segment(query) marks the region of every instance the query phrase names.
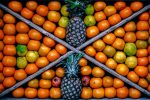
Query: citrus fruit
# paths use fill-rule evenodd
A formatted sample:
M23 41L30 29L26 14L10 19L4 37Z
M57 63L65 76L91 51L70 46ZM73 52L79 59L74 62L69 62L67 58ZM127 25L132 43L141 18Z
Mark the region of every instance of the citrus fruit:
M126 59L126 56L124 52L119 51L118 50L114 56L114 60L119 63L124 63Z
M60 27L62 27L66 28L68 25L69 21L68 17L61 17L58 23Z
M67 10L67 5L63 5L61 8L61 13L62 15L67 17L69 14L69 12Z
M126 65L130 68L135 68L137 65L137 58L134 56L130 56L129 58L128 56L125 62Z
M86 7L85 12L87 15L93 15L94 11L94 8L92 4L88 4Z
M124 48L124 52L125 52L127 56L132 56L136 54L137 49L135 44L133 43L126 43Z
M18 44L16 48L17 54L19 56L25 56L28 51L26 45L22 45Z
M26 55L26 58L28 62L32 62L32 63L36 61L39 57L39 55L37 51L28 51Z
M26 67L28 63L26 57L17 57L17 67L20 68L25 68Z
M95 16L89 15L84 18L84 22L86 26L92 26L96 24L96 21L94 17Z

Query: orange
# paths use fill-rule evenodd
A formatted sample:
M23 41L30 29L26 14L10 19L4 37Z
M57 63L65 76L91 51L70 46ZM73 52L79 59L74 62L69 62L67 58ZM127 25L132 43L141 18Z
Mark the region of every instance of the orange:
M3 54L7 56L15 56L16 54L16 49L15 45L5 45L3 50Z
M123 88L118 88L116 92L117 92L117 97L123 99L128 97L129 92L127 87L121 87Z
M0 61L2 61L3 57L4 56L2 52L0 52Z
M5 78L3 74L4 73L0 73L0 83L2 83Z
M2 62L3 65L9 67L15 67L16 65L16 57L10 56L4 56Z
M80 71L81 75L90 75L92 72L92 68L89 66L85 66L81 67Z
M128 74L129 70L129 68L124 64L118 64L116 68L116 72L123 76L126 76Z
M144 66L148 65L148 58L146 57L140 57L142 58L138 58L137 61L138 65L140 66Z
M149 38L149 34L148 31L137 31L136 34L137 39L142 40L147 40Z
M19 70L16 70L14 74L14 78L19 81L20 81L26 78L27 76L26 72L24 71L26 70L21 69L17 69Z
M14 39L16 39L15 36L13 36L5 35L3 39L4 44L10 45L15 44L16 40Z
M1 41L4 37L4 33L1 29L0 31L0 39Z
M98 27L95 26L91 26L87 28L86 31L86 35L89 39L90 38L94 37L99 34L99 30Z
M67 53L67 48L64 46L60 44L58 44L55 46L55 50L60 54L63 55Z
M141 14L138 18L139 20L144 21L148 21L150 16L149 17L149 13L147 12L145 12Z
M49 11L48 13L48 17L47 15L49 21L54 22L58 22L61 16L59 12L55 11Z
M141 9L142 7L143 9L143 3L138 1L135 1L131 3L130 6L130 8L133 9L131 10L135 12Z
M7 24L14 24L16 21L15 17L10 14L5 14L3 17L3 21Z
M124 41L126 42L130 42L134 43L136 40L136 36L134 32L127 32L124 36Z
M107 61L107 57L103 52L99 52L95 55L95 59L100 62L103 63L105 63Z
M0 93L4 91L4 87L3 84L0 84Z
M120 14L120 15L122 19L124 19L128 17L133 13L130 7L126 7L118 13Z
M115 49L122 50L124 49L125 44L124 40L120 38L116 38L116 39L112 45Z
M50 32L54 32L56 28L56 24L52 22L48 21L45 21L43 25L43 27L46 31Z
M16 25L16 28L17 32L23 33L27 33L29 30L29 26L25 23L20 21L20 23L19 21Z
M34 13L30 10L27 8L23 8L21 12L21 15L27 19L31 19L32 18Z
M93 98L104 98L104 88L96 88L98 89L93 89Z
M41 43L39 42L41 41L31 40L29 41L27 46L28 50L33 51L33 50L38 51L40 47Z
M53 78L54 78L55 74L55 71L51 69L48 70L42 73L41 77L43 78L41 79L45 79L49 80Z
M18 1L11 1L8 3L8 7L14 11L16 12L20 12L22 9L22 4Z
M116 89L113 87L108 87L110 88L105 88L105 97L110 98L114 98L116 95Z
M48 12L48 7L44 5L39 5L36 9L37 14L39 14L41 16L47 16Z
M135 83L137 83L139 81L139 77L134 71L130 71L127 76L128 79Z
M12 87L14 84L15 86L16 80L13 78L15 77L6 77L3 82L3 86L7 88Z
M150 90L150 84L147 89L149 92Z
M106 66L112 69L115 69L117 65L117 63L114 59L110 58L106 61L105 65L106 63Z
M113 44L116 38L116 36L112 33L110 33L108 34L103 37L103 41L108 44Z
M61 89L59 88L52 87L50 90L50 97L56 99L62 98L61 97Z
M40 56L42 56L46 57L49 52L49 51L52 49L43 44L41 44L41 45L38 52Z
M30 39L37 40L41 40L42 38L42 34L38 31L34 29L31 29L28 33Z
M115 8L118 10L122 10L127 6L126 3L127 2L121 1L116 1L118 2L114 3Z
M129 91L129 97L135 99L137 99L141 97L141 92L138 90L134 88L130 88Z
M59 38L62 39L64 39L66 36L66 29L61 27L57 27L54 32L54 35Z
M124 86L124 82L121 80L117 78L114 78L114 80L113 87L118 88L122 88Z
M148 53L147 49L138 49L136 53L136 56L139 57L147 57Z
M113 6L106 6L106 8L104 10L105 15L108 17L114 14L116 14L117 11L115 7Z
M3 31L5 35L15 35L16 33L15 25L13 24L5 24L3 28Z
M38 71L38 67L34 64L28 64L25 69L25 72L28 74L33 74Z
M0 20L0 28L3 28L4 24L3 20L1 18Z
M54 46L56 45L54 44L56 44L54 40L48 37L44 37L43 40L44 45L48 46L50 48Z
M81 97L83 99L88 99L92 98L92 93L93 95L92 90L90 87L84 87L82 88Z
M0 61L0 72L4 71L3 70L3 65Z
M78 66L85 66L89 63L88 62L85 58L82 58L80 59L78 64L80 65Z
M102 79L100 78L93 78L95 77L91 78L90 83L90 87L94 89L99 88L102 86Z
M99 11L101 12L96 12L94 15L96 21L98 22L106 19L106 16L103 11Z
M48 53L47 58L50 62L52 62L56 60L60 57L60 54L54 49L52 50Z
M15 72L15 68L11 67L4 67L3 70L3 75L7 77L13 76Z
M26 3L26 7L31 10L33 11L36 10L36 9L38 5L39 4L35 1L27 1Z
M61 3L57 1L50 1L48 4L48 6L49 10L56 11L60 10L61 6Z
M44 24L45 20L45 18L37 14L34 14L32 18L32 22L40 26L42 26Z
M16 89L12 92L13 97L18 98L19 98L23 97L25 92L24 88L20 87Z
M125 35L125 31L124 28L121 27L117 28L114 32L115 36L118 37L123 37Z
M29 40L29 38L28 34L17 34L16 37L16 42L19 44L28 44Z
M0 18L2 18L4 14L3 10L1 8L0 10Z
M44 98L48 98L50 94L50 93L49 89L44 89L40 88L39 90L38 88L38 97L44 99Z
M103 31L109 28L110 26L110 22L109 24L108 20L105 20L98 22L98 26L97 24L99 31Z
M51 86L51 81L50 80L40 79L39 84L40 87L42 88L49 89Z
M138 82L138 85L144 88L147 88L149 84L147 80L144 78L140 78Z
M104 76L105 75L105 71L99 67L94 67L92 70L92 75L95 77L99 78Z
M91 46L89 46L85 48L85 53L89 55L90 56L95 56L96 54L96 50Z
M95 49L97 50L95 51L103 51L103 50L105 47L105 43L100 39L96 40L92 45L94 48Z
M136 26L135 22L132 21L128 22L126 25L125 23L124 30L127 32L135 31L136 30Z
M99 11L103 10L106 6L106 3L101 1L98 1L94 3L94 7L95 11Z
M111 26L116 24L120 22L121 20L121 18L119 14L115 14L111 16L108 18L108 20Z
M4 44L1 40L0 42L0 51L2 51L4 47Z
M42 68L48 65L49 63L48 59L45 57L40 57L36 60L36 64L38 68Z
M56 76L61 77L61 78L64 77L65 73L65 72L64 68L60 67L59 66L56 70Z
M141 31L148 30L149 30L149 23L146 21L138 21L137 24L137 30Z
M141 77L146 77L148 73L148 68L144 66L136 66L134 70L137 75Z
M32 99L33 98L37 97L37 89L28 87L25 89L25 97L28 98Z
M107 88L108 87L112 87L114 82L113 78L109 76L105 76L105 78L104 76L102 82L103 80L103 87Z

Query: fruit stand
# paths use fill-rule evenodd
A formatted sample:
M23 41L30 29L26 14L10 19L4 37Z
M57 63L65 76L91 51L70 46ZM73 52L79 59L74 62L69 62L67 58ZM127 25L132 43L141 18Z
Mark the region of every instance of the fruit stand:
M150 6L149 2L144 0L136 1L127 1L105 0L101 1L95 0L55 0L49 1L37 0L1 0L0 3L0 98L5 99L21 98L28 99L84 99L100 99L107 98L111 99L116 98L122 99L129 98L134 99L145 98L145 99L150 97L150 10Z

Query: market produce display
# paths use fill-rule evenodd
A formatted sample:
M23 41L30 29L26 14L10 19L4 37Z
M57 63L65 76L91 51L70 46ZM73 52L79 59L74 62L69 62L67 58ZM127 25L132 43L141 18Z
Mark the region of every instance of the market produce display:
M32 99L36 98L69 99L109 98L118 98L122 99L127 98L133 98L135 99L150 96L150 26L149 28L150 20L150 11L146 10L142 11L147 4L140 1L124 2L126 1L113 1L109 2L103 1L83 0L43 1L20 1L15 0L4 3L0 4L0 97L9 93L9 97L20 98L28 98ZM130 17L131 16L130 20L125 20ZM22 18L17 18L21 15ZM139 12L138 17L136 14ZM122 22L126 24L120 24ZM89 59L92 59L91 63ZM110 29L113 31L108 31Z

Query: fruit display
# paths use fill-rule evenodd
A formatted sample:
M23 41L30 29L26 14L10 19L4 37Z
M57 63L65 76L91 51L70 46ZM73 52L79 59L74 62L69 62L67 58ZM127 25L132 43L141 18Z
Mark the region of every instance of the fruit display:
M150 94L150 9L150 5L142 1L112 1L108 2L106 1L84 0L61 0L63 1L55 0L50 1L32 0L25 0L21 1L17 0L10 0L6 1L2 0L0 3L0 97L8 98L8 97L12 98L43 99L49 98L54 99L101 99L106 98L110 99L117 98L122 99L129 98L134 99L145 98L149 98Z

